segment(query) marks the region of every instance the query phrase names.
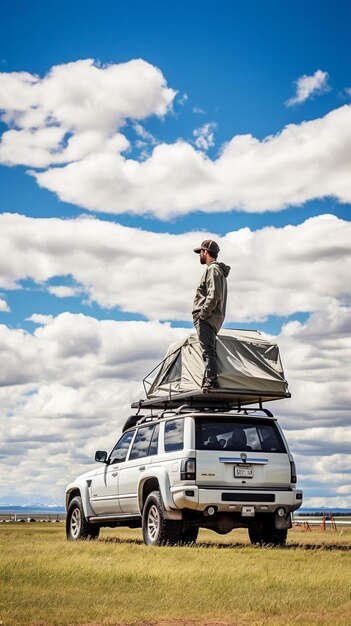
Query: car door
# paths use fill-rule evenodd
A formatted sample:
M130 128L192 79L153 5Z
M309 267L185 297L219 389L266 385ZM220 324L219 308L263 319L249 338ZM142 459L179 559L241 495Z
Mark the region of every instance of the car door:
M107 464L93 477L91 489L92 496L91 501L91 506L97 515L110 515L122 513L119 497L118 488L120 471L127 457L128 452L135 433L134 429L123 434L112 451Z
M128 459L120 469L119 480L119 491L120 503L123 513L128 514L139 514L138 497L138 485L140 477L150 463L153 455L157 453L158 435L159 424L148 424L140 427L138 429L132 445Z

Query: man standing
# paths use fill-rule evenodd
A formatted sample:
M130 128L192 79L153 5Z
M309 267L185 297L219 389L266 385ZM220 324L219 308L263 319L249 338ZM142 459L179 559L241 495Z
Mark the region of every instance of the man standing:
M217 262L217 257L220 249L217 243L212 240L204 240L199 248L195 248L194 252L200 255L200 263L207 266L203 274L196 290L192 312L194 324L199 338L205 364L205 373L202 388L219 388L218 373L216 355L216 336L220 329L224 320L226 308L227 294L227 277L231 268L223 263Z

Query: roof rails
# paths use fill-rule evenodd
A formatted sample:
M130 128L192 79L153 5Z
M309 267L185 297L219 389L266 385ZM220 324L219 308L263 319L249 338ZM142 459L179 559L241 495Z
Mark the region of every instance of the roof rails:
M191 412L193 413L197 411L212 413L217 413L230 412L235 410L237 414L240 413L244 416L248 416L255 414L259 411L263 412L268 417L274 417L271 411L261 406L256 408L251 408L231 409L227 410L222 408L201 407L193 408L186 404L185 404L173 409L168 408L153 415L152 411L149 415L140 415L136 414L127 418L122 430L123 433L131 428L160 419L164 418L168 415L178 416L182 414Z

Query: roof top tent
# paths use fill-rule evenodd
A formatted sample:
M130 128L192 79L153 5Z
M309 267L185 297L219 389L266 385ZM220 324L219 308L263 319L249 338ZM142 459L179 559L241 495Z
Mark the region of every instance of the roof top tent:
M240 408L246 405L268 401L290 397L280 358L278 346L262 336L260 332L252 330L234 330L224 329L217 335L217 358L220 389L202 389L204 366L200 345L196 334L190 334L181 341L171 345L164 359L143 381L147 399L133 404L133 408L173 408L184 404L199 408L205 407ZM148 379L156 370L156 374L152 382Z

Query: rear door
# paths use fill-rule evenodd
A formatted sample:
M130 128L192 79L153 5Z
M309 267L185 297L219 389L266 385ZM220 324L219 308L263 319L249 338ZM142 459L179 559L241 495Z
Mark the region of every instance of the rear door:
M132 515L139 514L138 493L138 486L140 478L151 462L153 455L157 453L159 424L151 423L138 428L136 435L127 460L121 468L119 475L119 499L121 508L123 513Z
M274 420L247 418L219 417L196 418L196 481L199 486L250 489L266 489L287 488L290 483L290 461L283 441Z

